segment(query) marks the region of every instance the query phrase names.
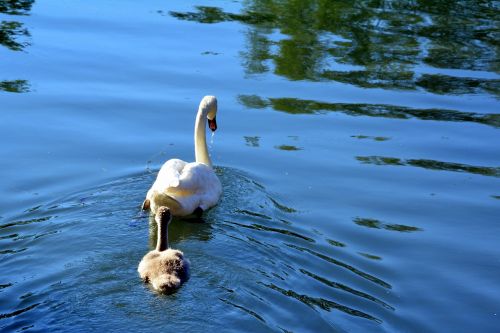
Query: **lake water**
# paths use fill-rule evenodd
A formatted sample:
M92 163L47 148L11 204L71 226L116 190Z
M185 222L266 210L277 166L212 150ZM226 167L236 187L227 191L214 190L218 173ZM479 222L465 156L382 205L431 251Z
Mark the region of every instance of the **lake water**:
M496 1L146 1L69 1L0 0L0 332L158 332L498 332L500 325L500 65L499 44L500 4ZM213 93L219 100L218 130L209 149L225 191L219 205L204 214L205 224L175 220L170 227L171 246L182 250L192 263L192 278L173 296L156 295L140 281L136 269L141 258L154 244L154 231L140 205L161 164L170 157L193 160L193 121L201 97Z

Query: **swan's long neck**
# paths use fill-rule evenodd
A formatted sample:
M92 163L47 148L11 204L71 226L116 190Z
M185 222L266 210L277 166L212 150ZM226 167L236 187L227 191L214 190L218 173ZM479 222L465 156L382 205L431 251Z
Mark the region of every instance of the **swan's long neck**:
M165 251L168 247L168 227L169 221L165 221L165 219L160 219L157 224L158 228L158 232L157 230L158 236L156 250L159 251Z
M212 163L209 155L207 146L206 141L206 131L207 107L205 104L204 106L200 105L197 115L195 125L194 135L195 153L195 158L196 162L203 163L211 167L212 167Z

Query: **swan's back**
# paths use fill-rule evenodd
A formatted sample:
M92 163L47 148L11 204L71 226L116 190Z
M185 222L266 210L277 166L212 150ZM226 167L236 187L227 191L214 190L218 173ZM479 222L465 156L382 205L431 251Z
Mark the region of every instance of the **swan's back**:
M151 209L154 213L157 207L166 206L172 210L173 215L182 216L192 214L195 209L199 207L205 210L216 205L222 192L222 186L213 169L205 164L196 162L188 163L178 159L171 159L162 166L154 183L146 197L151 203Z

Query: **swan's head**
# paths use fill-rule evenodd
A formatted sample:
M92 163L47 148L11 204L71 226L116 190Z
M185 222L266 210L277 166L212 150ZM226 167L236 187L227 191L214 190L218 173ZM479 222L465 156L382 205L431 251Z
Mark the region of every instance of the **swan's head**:
M208 121L209 128L214 132L217 128L216 118L217 108L217 100L215 96L205 96L202 100L200 104L200 107L202 107L207 117Z
M164 206L162 206L157 209L157 211L155 217L156 222L159 224L163 223L166 224L170 223L172 219L172 215L171 214L170 209Z

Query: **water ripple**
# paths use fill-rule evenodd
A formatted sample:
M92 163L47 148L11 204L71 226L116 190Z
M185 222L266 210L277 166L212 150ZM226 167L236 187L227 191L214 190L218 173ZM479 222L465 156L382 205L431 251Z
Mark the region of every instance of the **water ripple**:
M392 286L390 284L374 276L364 272L350 265L333 258L327 256L318 252L302 247L291 244L284 244L287 246L302 252L306 252L326 261L338 266L346 269L357 275L362 277L378 285L391 290Z
M23 313L33 309L39 306L42 303L35 303L25 308L21 309L8 313L0 314L0 320L3 319L11 317L17 316Z
M384 229L392 231L405 232L409 232L422 231L422 229L417 227L398 224L386 224L376 219L368 218L360 218L358 217L353 220L357 225L375 229Z
M0 224L0 229L3 229L15 226L28 225L33 223L37 223L44 222L53 218L55 217L53 216L45 216L47 217L33 218L34 219L16 221L1 225Z
M331 281L325 278L312 273L304 269L300 269L300 272L315 279L316 280L324 284L333 288L342 290L351 294L367 299L380 305L387 309L391 310L395 310L395 308L386 303L379 299L366 293L357 290L340 283Z
M260 315L255 312L244 307L240 305L238 305L225 299L221 298L219 298L221 301L234 307L243 311L248 314L265 323L266 322Z
M281 234L298 238L302 239L308 242L315 243L314 239L301 235L295 232L284 229L282 229L255 224L248 225L236 222L228 221L224 221L224 222L235 225L245 228L262 231L272 232Z
M311 307L317 306L323 310L327 311L331 311L331 309L336 309L346 313L353 316L360 317L374 321L380 324L383 321L379 319L361 311L351 308L323 298L318 298L298 293L292 290L288 290L281 288L274 284L261 284L266 287L279 292L284 295L298 300L303 303Z

